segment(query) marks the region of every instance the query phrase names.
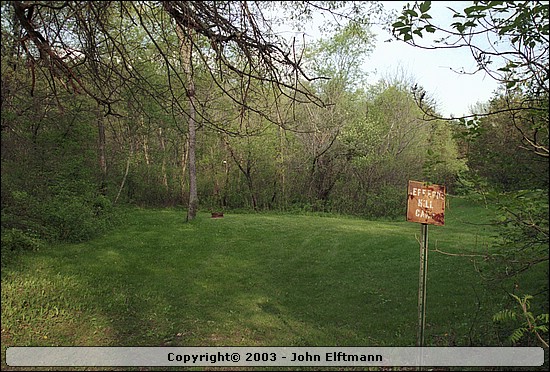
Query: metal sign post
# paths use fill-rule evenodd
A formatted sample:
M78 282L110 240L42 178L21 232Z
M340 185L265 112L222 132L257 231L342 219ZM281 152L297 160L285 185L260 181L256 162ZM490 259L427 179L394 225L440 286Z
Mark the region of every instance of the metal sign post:
M445 197L446 199L445 186L416 181L409 181L408 188L407 217L407 221L412 222L421 223L420 262L418 296L418 321L417 346L422 348L424 345L424 341L426 313L426 295L427 279L428 257L428 224L444 226ZM422 368L423 360L423 350L420 350L419 366Z
M421 234L420 257L419 285L418 298L418 333L417 346L422 347L424 344L424 336L426 312L426 285L427 279L428 257L428 224L423 223L421 226Z

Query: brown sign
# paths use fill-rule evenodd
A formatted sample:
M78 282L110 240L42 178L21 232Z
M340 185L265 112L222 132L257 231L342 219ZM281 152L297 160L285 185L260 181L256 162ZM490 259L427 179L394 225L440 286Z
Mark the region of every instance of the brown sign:
M444 225L445 196L445 186L433 184L429 184L425 182L409 181L408 186L407 220L407 221L421 223L425 224Z

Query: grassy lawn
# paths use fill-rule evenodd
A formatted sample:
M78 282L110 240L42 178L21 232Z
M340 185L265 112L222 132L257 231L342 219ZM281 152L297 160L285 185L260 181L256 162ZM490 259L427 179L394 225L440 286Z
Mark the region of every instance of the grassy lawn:
M414 346L416 342L419 244L420 225L406 222L369 221L353 218L274 214L227 214L219 220L202 213L192 223L184 223L185 211L176 209L160 210L136 209L128 212L123 225L105 236L82 244L63 244L23 255L13 264L2 270L2 368L6 346ZM484 284L475 270L470 257L457 257L430 251L428 275L426 344L441 346L496 346L497 334L490 318L510 300L504 289L511 290L513 283L490 286ZM455 197L446 212L446 226L429 228L430 248L452 253L484 251L495 234L487 223L488 210ZM544 273L532 273L520 283L522 290L529 294Z

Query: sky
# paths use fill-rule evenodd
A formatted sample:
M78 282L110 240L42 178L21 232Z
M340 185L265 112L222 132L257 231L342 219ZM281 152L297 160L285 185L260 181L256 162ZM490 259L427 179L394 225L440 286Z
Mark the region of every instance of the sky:
M371 30L376 36L376 42L374 51L366 57L363 65L364 71L368 73L367 83L374 84L379 80L385 78L403 77L424 88L435 103L439 113L446 117L458 117L470 114L470 108L479 102L485 103L489 101L498 86L496 82L482 71L472 75L459 74L453 71L475 71L476 64L469 49L439 50L427 50L411 46L401 41L397 40L380 26L372 26ZM446 7L451 7L457 11L473 4L471 1L433 1L429 14L433 17L432 22L442 26L448 26L453 22L451 11ZM387 10L394 9L401 12L404 5L412 1L380 1ZM315 21L313 25L304 32L310 42L314 40L321 34L315 31L323 21ZM429 36L425 35L422 40L429 40ZM393 38L392 42L384 41Z
M476 64L469 50L464 48L457 50L426 50L410 46L401 41L383 42L393 37L380 27L373 25L372 30L377 36L376 49L365 61L365 70L369 72L369 82L373 82L386 76L394 76L400 72L411 78L426 90L431 97L436 101L438 110L444 115L457 117L471 113L469 108L478 102L487 102L492 96L498 85L495 81L481 72L471 75L456 74L456 70L474 71ZM433 1L430 13L434 22L443 25L452 23L451 13L447 7L458 10L472 4L467 1ZM390 9L402 10L407 1L383 1L384 7Z

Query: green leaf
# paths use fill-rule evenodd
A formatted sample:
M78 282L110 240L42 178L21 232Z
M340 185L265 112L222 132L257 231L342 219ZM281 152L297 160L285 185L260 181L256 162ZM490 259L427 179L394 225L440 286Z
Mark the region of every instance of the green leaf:
M461 33L465 30L465 26L461 23L460 22L456 22L450 25L452 26L456 29Z
M464 9L465 14L469 17L473 16L471 14L471 13L478 12L480 12L487 9L487 7L483 6L476 6L476 5ZM485 16L484 14L483 16Z
M409 16L414 18L418 17L418 13L415 11L411 9L409 9L404 11L404 14L409 15Z
M402 35L400 34L410 35L411 31L411 27L406 27L399 29L399 34Z
M509 338L513 343L518 343L516 342L520 341L527 329L523 327L522 327L515 330Z
M516 314L514 311L506 309L506 310L499 311L498 313L494 314L493 319L494 322L502 322L508 320L516 320Z
M431 7L431 1L424 1L424 2L420 4L419 8L421 12L422 13L426 13Z

